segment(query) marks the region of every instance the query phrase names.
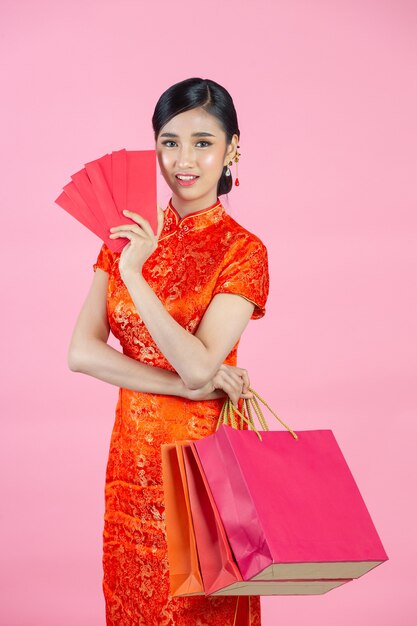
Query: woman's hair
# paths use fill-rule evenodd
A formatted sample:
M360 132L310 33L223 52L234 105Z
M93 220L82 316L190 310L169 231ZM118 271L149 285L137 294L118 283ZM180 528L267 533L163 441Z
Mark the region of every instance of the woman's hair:
M226 135L226 145L230 143L234 134L240 138L236 112L232 98L227 90L219 84L212 80L193 77L174 84L162 93L156 105L152 119L152 124L156 141L162 127L178 114L185 111L200 107L218 119ZM225 165L218 183L217 192L218 196L229 193L232 187L233 181L232 175L226 176L227 165Z

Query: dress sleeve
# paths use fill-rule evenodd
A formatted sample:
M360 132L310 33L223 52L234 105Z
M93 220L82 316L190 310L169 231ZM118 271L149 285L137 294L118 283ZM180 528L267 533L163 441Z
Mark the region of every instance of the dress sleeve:
M239 242L237 246L232 246L227 255L224 266L219 275L213 292L213 296L218 293L232 293L240 295L256 305L250 319L259 319L265 315L265 307L269 292L268 252L266 247L260 239L250 241L246 240Z
M105 243L103 243L100 250L96 261L93 265L94 272L96 271L97 267L103 270L108 273L110 273L113 261L113 256L111 251Z

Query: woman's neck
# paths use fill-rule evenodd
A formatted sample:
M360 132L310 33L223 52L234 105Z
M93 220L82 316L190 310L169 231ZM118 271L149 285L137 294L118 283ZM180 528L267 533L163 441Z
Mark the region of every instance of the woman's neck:
M218 196L211 194L202 198L194 199L188 201L173 194L171 198L171 203L181 218L193 213L199 211L210 208L211 207L219 202Z

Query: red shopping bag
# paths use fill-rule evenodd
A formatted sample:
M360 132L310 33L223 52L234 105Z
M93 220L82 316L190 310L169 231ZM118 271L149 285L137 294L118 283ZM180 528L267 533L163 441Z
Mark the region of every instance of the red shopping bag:
M89 162L80 170L71 176L71 181L64 186L62 192L55 201L61 207L100 238L114 252L120 252L129 241L127 237L109 238L111 226L137 223L129 217L123 214L124 209L138 213L147 220L156 235L157 229L156 150L143 150L129 151L122 149Z
M388 559L366 506L351 472L331 430L292 431L286 424L287 431L265 431L260 438L258 431L238 430L219 420L218 428L214 434L193 442L240 571L244 580L333 579L351 579L359 577ZM255 399L246 400L249 417L248 422L254 428L249 401L253 404L261 422L265 421ZM235 412L244 417L227 399L222 418ZM255 397L261 400L282 423L280 419L252 388Z
M186 485L192 518L192 525L195 535L195 541L197 548L199 565L204 585L204 590L207 595L239 595L243 596L256 595L304 595L321 594L326 592L350 581L352 579L304 580L257 580L245 581L239 569L229 543L227 536L196 451L194 441L188 442L176 442L177 450L182 450L186 476Z

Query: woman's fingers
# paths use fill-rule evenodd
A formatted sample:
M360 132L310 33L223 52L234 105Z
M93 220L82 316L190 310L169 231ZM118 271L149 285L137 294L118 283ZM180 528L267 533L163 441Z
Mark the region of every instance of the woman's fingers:
M236 386L235 382L230 379L226 379L223 384L223 389L227 394L231 400L234 405L237 405L240 395L240 388Z
M236 404L240 397L248 398L253 397L252 392L248 391L249 383L249 377L247 371L242 368L222 364L219 369L214 379L215 386L223 389L229 396L234 404Z
M132 211L124 210L123 214L139 224L139 225L147 234L152 240L155 239L155 235L149 223L149 221L139 214Z
M121 225L114 227L112 227L109 229L111 233L110 236L115 235L120 235L125 232L128 232L136 234L142 237L147 238L146 234L138 225L134 224L128 224L130 225L124 224L126 225Z
M158 218L157 233L156 237L151 227L148 220L147 220L139 214L131 211L125 210L122 212L136 223L125 224L112 227L109 229L111 233L109 237L125 236L126 231L132 232L140 236L145 239L149 238L156 244L162 231L164 219L164 212L162 208L158 206Z
M236 380L229 372L227 367L223 367L221 366L216 374L213 379L213 383L216 388L221 388L230 398L235 405L240 394L240 390L241 388L239 384L237 384Z
M254 395L249 391L250 383L249 375L247 369L241 368L234 366L230 366L222 363L222 367L224 367L224 371L234 378L237 382L241 384L242 389L242 393L247 394L251 397Z
M249 375L246 369L242 369L241 367L241 375L243 379L244 383L243 388L244 392L248 392L250 386L250 382Z

